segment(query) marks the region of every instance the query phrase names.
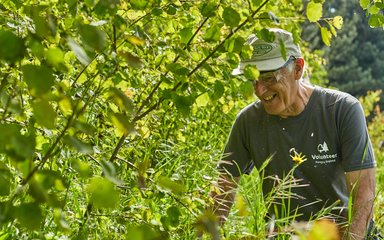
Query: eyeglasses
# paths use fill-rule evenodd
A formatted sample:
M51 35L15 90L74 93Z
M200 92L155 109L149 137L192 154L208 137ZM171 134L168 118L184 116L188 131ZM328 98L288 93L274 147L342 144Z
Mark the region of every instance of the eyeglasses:
M272 71L264 72L260 72L259 78L257 80L253 80L253 84L255 84L259 82L266 86L268 86L272 85L276 83L280 80L281 76L281 70L282 70L287 67L290 63L296 60L296 57L292 56L290 56L290 57L286 63L283 66L276 70Z

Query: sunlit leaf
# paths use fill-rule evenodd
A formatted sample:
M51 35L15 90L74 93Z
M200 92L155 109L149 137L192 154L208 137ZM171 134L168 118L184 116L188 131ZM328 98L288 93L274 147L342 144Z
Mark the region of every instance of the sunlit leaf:
M70 230L70 226L68 222L66 221L64 213L61 209L55 207L53 217L54 215L54 220L56 224L59 228L59 229L67 231Z
M212 26L208 28L204 36L204 40L208 41L208 42L212 41L215 42L220 40L221 32L220 33L220 28L217 26Z
M84 142L77 138L73 136L66 135L64 138L64 142L69 145L73 147L79 152L83 154L91 154L93 153L93 149L92 145L89 144Z
M127 233L125 237L125 240L148 240L163 239L159 237L162 236L147 224L143 224L145 225L137 226L131 226L127 227Z
M65 116L70 116L73 112L71 99L68 97L63 97L58 103L60 109Z
M314 223L312 228L309 233L308 240L336 240L340 239L339 234L339 232L337 224L328 220L324 219L325 220L319 220Z
M43 220L43 216L40 209L39 205L36 203L23 203L18 206L16 206L14 210L15 216L20 224L24 227L30 230L38 230L40 227Z
M111 97L113 101L121 110L125 110L126 111L129 113L133 112L134 106L133 101L123 92L119 89L114 87L110 89L110 91Z
M115 113L111 115L111 120L113 124L121 133L126 134L134 134L135 132L134 126L132 122L130 122L128 117L126 115L119 113Z
M330 46L330 41L332 36L330 31L326 28L325 27L321 27L321 33L322 39L325 45Z
M372 0L360 0L360 5L363 9L367 9L371 1Z
M225 24L232 28L237 27L240 21L241 20L240 15L236 10L230 7L226 7L223 12L223 17Z
M25 49L24 43L23 39L17 36L13 33L9 31L1 30L0 31L0 59L8 61L11 63L13 63L20 59L22 59L24 55Z
M208 93L205 93L203 94L198 97L197 97L195 101L197 106L200 107L202 107L207 106L210 100Z
M267 42L273 42L275 39L275 35L267 29L265 28L261 29L261 30L257 32L257 36L261 39L262 39Z
M105 32L99 29L95 26L89 25L87 24L83 24L79 26L79 31L83 43L90 47L90 48L100 52L101 51L105 48L106 44L106 36Z
M68 44L70 48L75 54L75 55L80 62L84 65L88 65L91 61L91 60L83 48L79 45L71 38L69 36L68 40Z
M22 70L24 78L24 80L27 84L30 90L32 95L37 96L43 95L44 94L51 90L51 88L54 84L54 80L53 71L50 69L44 66L38 66L29 64L27 65L22 66Z
M340 16L335 16L333 19L333 26L337 29L341 29L343 25L343 18Z
M312 1L308 3L306 11L307 17L310 22L315 22L319 20L322 16L322 4L320 3L316 3Z
M131 44L141 46L145 45L145 40L142 39L138 37L131 35L129 37L128 35L126 39L131 43Z
M168 190L176 194L180 195L184 193L185 191L185 187L181 184L174 181L164 176L160 176L157 182L159 187L163 188L164 189Z
M252 80L257 80L259 77L259 72L255 65L249 65L249 64L245 66L244 71L244 77L249 80L254 81Z
M107 14L114 15L116 14L117 8L120 2L120 0L99 0L94 8L95 13L101 16L105 16Z
M20 136L20 126L19 126L15 124L0 124L0 133L1 131L0 138L0 152L5 152L6 150L10 148L10 144L11 144L10 140L16 136Z
M10 194L11 184L12 175L8 168L2 163L0 163L0 165L3 165L0 170L0 196L6 196Z
M97 208L112 208L116 207L119 202L120 196L119 192L116 190L114 184L108 180L104 178L100 177L95 177L93 178L92 178L89 184L86 189L89 195L89 201Z
M47 60L48 63L53 66L57 69L62 70L66 70L66 68L64 58L64 52L60 50L62 49L56 48L50 48L45 52L45 56Z
M368 24L372 27L379 27L384 26L384 16L380 14L373 14L375 15L371 15L368 21Z
M126 51L119 51L118 54L131 66L137 68L141 68L143 64L140 58Z
M146 7L148 3L148 1L144 0L129 0L130 3L132 8L138 10L144 10Z
M254 93L254 89L252 83L249 81L245 81L247 82L242 82L240 86L240 91L244 98L248 99L252 98Z
M180 39L181 43L187 44L193 35L192 30L192 28L188 28L190 27L186 28L183 28L180 32Z
M33 115L36 122L40 124L40 125L49 129L51 129L55 128L55 124L57 116L57 114L47 100L37 100L31 104L32 106L34 115Z
M88 123L80 121L76 121L74 124L74 127L81 132L86 134L89 135L94 135L97 131L96 127Z
M79 175L79 176L83 178L87 178L91 176L92 175L92 171L89 163L84 161L85 162L78 160L74 160L71 164L71 165L76 171Z

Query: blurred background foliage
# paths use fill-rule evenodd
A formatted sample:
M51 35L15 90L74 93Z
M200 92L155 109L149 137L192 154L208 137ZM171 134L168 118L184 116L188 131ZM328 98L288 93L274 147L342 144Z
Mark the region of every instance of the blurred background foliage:
M329 57L332 50L324 45L343 46L339 53L356 53L338 41L352 39L343 37L339 13L322 9L332 9L332 2L287 0L281 1L240 0L180 1L154 0L69 0L63 1L1 0L0 8L0 239L196 239L196 228L208 232L205 236L218 237L215 222L211 215L202 214L209 201L208 194L217 174L215 168L233 120L240 109L255 99L250 82L230 76L230 72L238 63L246 37L252 33L261 33L266 27L280 27L293 32L296 40L300 42L307 62L307 76L311 82L323 86L343 87L353 82L330 74L339 73ZM365 103L372 115L371 131L379 165L384 160L379 147L382 136L382 112L376 106L379 93L373 92ZM245 236L266 236L252 226L244 225L244 218L225 228L227 238L236 239ZM378 81L380 62L364 63L372 69L351 67L357 74L367 76L366 81ZM367 59L379 43L373 41L365 46ZM376 20L370 22L379 25L381 12L371 12ZM379 187L384 181L381 166L378 170ZM384 199L378 194L377 208L381 209ZM361 29L356 27L354 37L359 38ZM378 215L379 224L383 225L382 212ZM363 13L355 21L366 21ZM348 19L345 28L352 27ZM362 88L360 94L371 88ZM357 56L349 55L354 59L361 59ZM244 208L240 201L238 208Z

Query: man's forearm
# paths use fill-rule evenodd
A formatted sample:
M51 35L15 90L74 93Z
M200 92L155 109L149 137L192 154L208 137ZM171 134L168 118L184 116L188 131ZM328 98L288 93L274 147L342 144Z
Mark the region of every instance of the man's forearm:
M352 212L351 221L348 227L343 239L352 240L363 240L366 236L369 223L373 216L373 207L375 195L375 184L374 169L366 169L358 172L353 173L353 172L347 175L347 181L351 184L349 188L350 194L353 203L352 208Z
M236 193L237 183L239 179L240 178L231 178L227 176L220 176L218 182L218 192L214 191L211 192L211 196L213 197L214 201L214 205L212 210L217 217L218 217L219 223L220 225L224 224L229 214L231 208L235 199Z

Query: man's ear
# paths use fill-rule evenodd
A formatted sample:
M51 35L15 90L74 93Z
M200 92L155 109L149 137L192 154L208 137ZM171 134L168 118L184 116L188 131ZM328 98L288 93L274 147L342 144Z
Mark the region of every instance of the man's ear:
M295 69L294 67L295 75L295 79L297 80L301 79L302 75L303 75L304 67L305 62L303 58L297 58L295 61Z

